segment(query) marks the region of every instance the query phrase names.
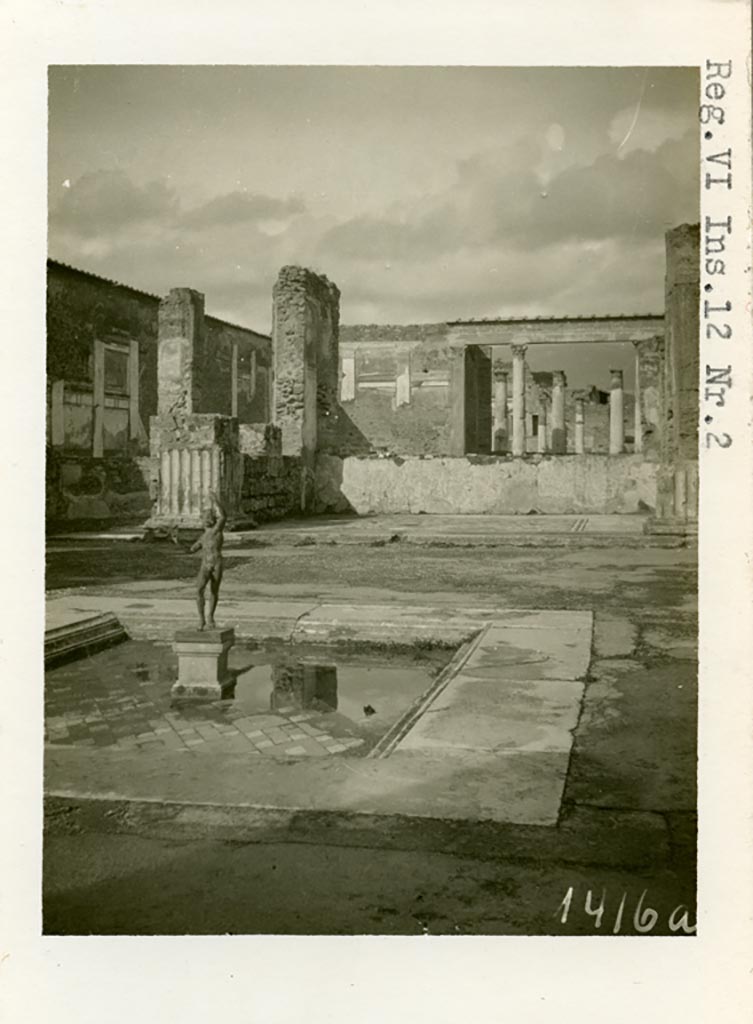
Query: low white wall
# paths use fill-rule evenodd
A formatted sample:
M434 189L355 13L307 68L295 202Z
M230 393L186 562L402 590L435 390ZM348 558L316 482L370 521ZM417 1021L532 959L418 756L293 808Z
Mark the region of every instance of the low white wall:
M535 456L522 459L477 456L424 458L412 457L345 457L318 455L316 469L316 512L353 510L358 513L525 514L533 510L543 513L633 513L656 508L657 464L637 455L608 456L598 455Z

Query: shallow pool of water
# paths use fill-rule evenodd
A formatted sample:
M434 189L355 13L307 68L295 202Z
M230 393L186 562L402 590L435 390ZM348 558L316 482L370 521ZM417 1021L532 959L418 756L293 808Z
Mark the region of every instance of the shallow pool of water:
M237 644L230 652L229 666L236 675L234 693L226 699L204 702L171 700L170 689L177 676L177 658L169 645L132 641L47 671L45 684L46 736L48 743L114 747L133 750L216 750L293 757L367 753L431 686L453 652L356 651L314 646L279 645L260 649Z

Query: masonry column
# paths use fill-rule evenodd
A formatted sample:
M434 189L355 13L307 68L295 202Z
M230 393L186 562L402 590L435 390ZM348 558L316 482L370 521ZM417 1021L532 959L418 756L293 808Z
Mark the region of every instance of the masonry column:
M272 338L274 365L274 421L281 429L283 456L301 458L301 511L311 508L314 495L314 466L319 439L329 428L329 421L337 418L339 387L339 289L325 277L299 266L290 265L281 268L273 290Z
M527 349L527 345L512 345L513 366L512 377L512 415L513 419L512 432L512 455L517 456L525 455L526 445L525 392L525 356Z
M397 349L395 354L396 358L396 388L395 403L396 407L410 404L411 398L410 352L403 349Z
M456 457L465 455L466 426L465 422L466 408L466 373L465 350L461 347L451 347L449 351L449 455Z
M507 370L493 369L494 377L493 418L493 452L499 454L506 454L509 446L508 427L508 387L509 375ZM496 348L494 355L500 350Z
M611 375L609 415L610 426L609 455L622 454L624 447L624 405L623 374L622 370L610 370Z
M342 355L341 397L340 398L341 402L353 401L355 398L356 376L355 367L355 354L349 354Z
M655 337L634 343L636 354L636 411L635 415L636 449L649 458L658 455L662 437L662 410L664 341L662 337ZM640 437L640 447L637 446Z
M574 444L576 454L585 454L585 405L584 400L579 398L575 402L575 421Z
M540 406L538 425L537 440L539 453L546 453L547 449L547 410L546 405L542 402Z
M640 355L640 350L637 343L634 343L635 356L634 363L635 368L634 373L635 380L634 389L634 453L641 453L643 450L643 424L641 394Z
M552 452L556 454L565 454L567 449L565 418L565 398L566 376L563 371L554 371L552 387Z

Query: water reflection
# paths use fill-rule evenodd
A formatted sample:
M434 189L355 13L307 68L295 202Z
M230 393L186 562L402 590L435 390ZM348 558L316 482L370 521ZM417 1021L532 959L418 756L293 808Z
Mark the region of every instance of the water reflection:
M273 687L270 699L270 708L274 711L286 708L307 709L318 708L324 711L335 711L338 706L338 694L337 669L335 665L324 665L301 662L284 662L272 666L272 679Z

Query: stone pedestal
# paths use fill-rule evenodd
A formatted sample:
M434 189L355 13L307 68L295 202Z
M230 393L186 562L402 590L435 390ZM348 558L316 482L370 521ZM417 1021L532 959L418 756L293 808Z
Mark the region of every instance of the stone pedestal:
M214 491L219 497L228 518L228 528L240 522L240 500L243 467L239 444L239 427L237 419L209 414L152 417L150 428L151 455L158 485L151 517L144 526L148 530L163 528L202 528L202 512L211 506L210 492Z
M180 631L175 634L173 648L178 656L178 678L171 688L171 698L215 700L227 695L232 689L236 678L227 667L228 654L234 643L234 628L202 630L190 629Z

